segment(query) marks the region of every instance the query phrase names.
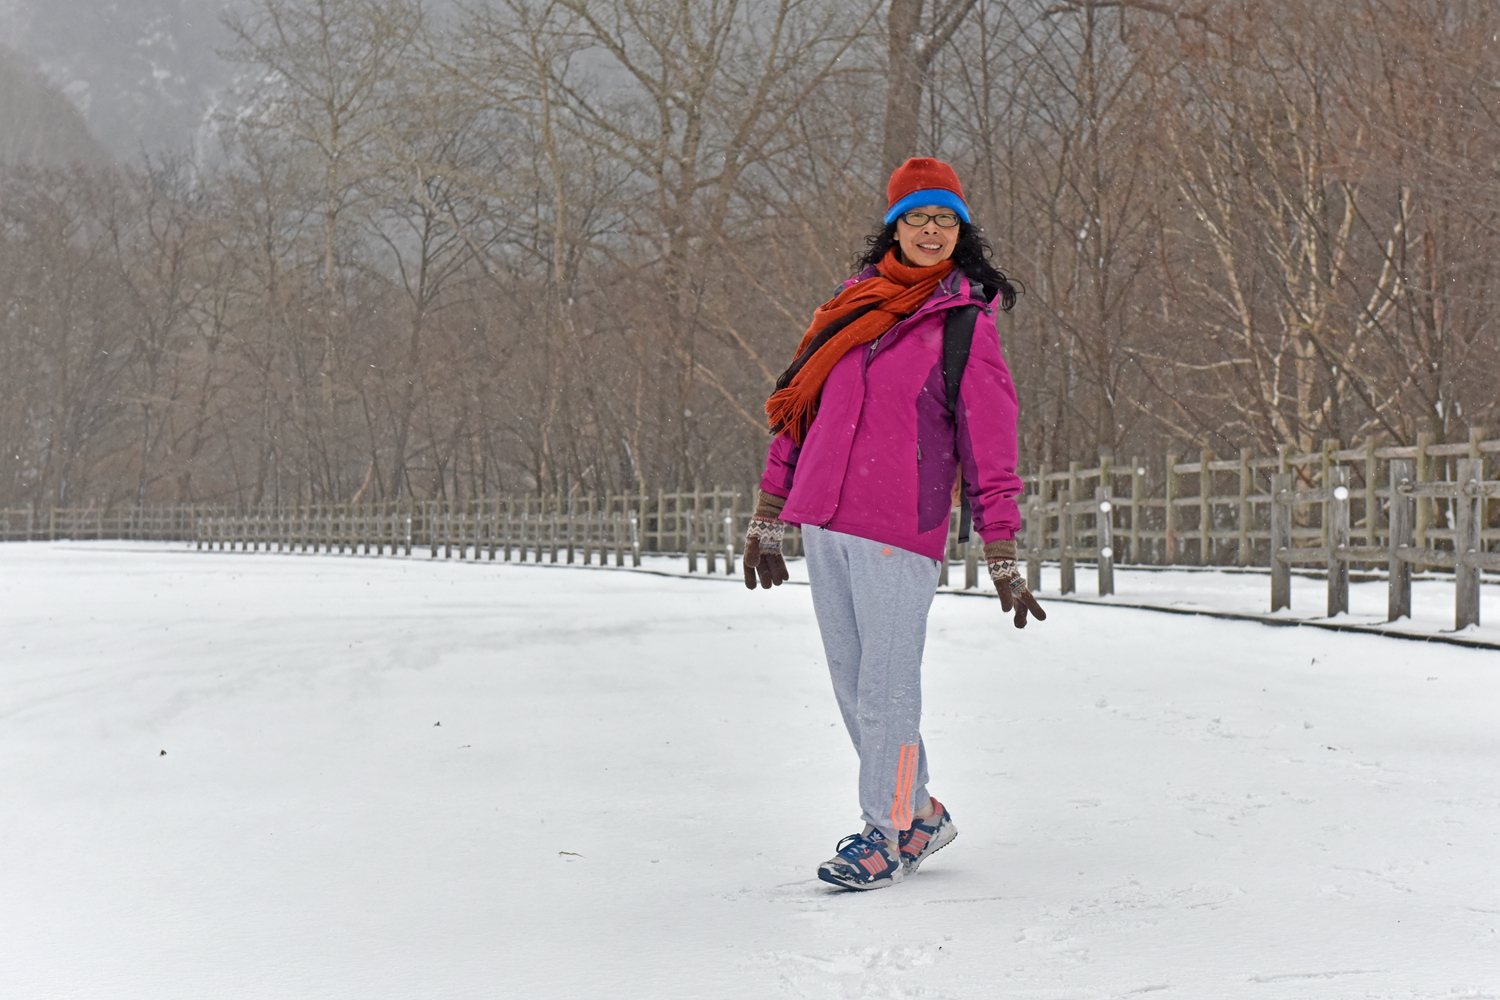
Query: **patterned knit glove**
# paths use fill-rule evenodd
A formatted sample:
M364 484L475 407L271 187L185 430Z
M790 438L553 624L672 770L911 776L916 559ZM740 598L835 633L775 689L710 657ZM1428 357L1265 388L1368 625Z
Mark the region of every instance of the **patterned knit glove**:
M761 586L767 589L780 585L788 579L789 575L782 553L782 544L786 524L778 518L785 503L784 498L760 490L756 509L747 532L743 567L747 589L755 590L758 578Z
M1046 619L1046 614L1029 589L1018 570L1016 558L1016 542L1012 539L988 542L983 549L991 578L996 588L1005 612L1014 611L1014 624L1017 629L1026 627L1028 611L1040 621Z

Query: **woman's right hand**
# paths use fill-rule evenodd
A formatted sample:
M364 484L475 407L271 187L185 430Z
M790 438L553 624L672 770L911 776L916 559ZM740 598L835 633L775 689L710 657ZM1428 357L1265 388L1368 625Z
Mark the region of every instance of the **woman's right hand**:
M790 577L781 551L785 524L778 519L762 519L758 517L752 520L747 533L743 566L747 589L755 590L758 579L761 586L767 589L780 585Z
M785 524L779 517L785 503L785 498L761 490L758 494L757 505L747 532L743 567L747 589L755 590L758 579L761 586L767 589L784 583L790 577L781 551Z

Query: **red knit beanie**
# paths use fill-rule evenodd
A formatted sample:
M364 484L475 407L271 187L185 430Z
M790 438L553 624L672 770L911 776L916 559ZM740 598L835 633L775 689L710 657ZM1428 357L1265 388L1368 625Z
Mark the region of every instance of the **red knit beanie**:
M894 171L889 180L887 191L889 208L884 221L888 224L901 214L914 208L926 205L936 205L953 209L964 222L970 222L970 216L957 175L950 165L934 158L920 157L909 159Z

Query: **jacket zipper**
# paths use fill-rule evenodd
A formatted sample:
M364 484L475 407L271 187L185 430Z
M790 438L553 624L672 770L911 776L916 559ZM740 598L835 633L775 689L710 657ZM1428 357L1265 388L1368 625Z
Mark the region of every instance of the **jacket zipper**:
M900 321L897 325L909 324L934 308L930 301L922 306L918 311ZM870 349L866 359L866 365L873 359L882 341L886 335L882 334L871 342ZM945 298L957 298L956 293L949 293Z
M868 382L868 374L869 366L878 348L883 335L875 338L872 342L861 367L861 384L867 390ZM841 490L840 497L834 501L833 512L820 526L826 528L832 521L841 502ZM856 424L855 433L859 432ZM861 408L861 421L863 417Z
M868 368L885 336L881 335L873 340L862 367L862 382L868 384ZM906 323L916 319L929 309L929 304L925 304L922 308L901 322ZM831 522L834 516L830 515L829 519L819 526L826 528ZM920 463L921 455L920 443L917 444L917 458ZM840 501L836 500L834 504L835 514Z

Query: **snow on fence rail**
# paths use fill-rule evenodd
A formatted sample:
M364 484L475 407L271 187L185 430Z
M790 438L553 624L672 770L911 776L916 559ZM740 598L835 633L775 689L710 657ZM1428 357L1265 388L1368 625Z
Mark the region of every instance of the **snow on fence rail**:
M1500 570L1500 484L1485 475L1499 464L1500 442L1472 432L1467 442L1436 444L1424 433L1412 447L1369 443L1346 449L1331 441L1317 452L1299 453L1282 446L1273 457L1243 449L1235 459L1218 459L1205 449L1192 462L1175 453L1121 465L1104 456L1090 469L1075 461L1066 469L1028 474L1020 546L1031 587L1039 589L1043 562L1060 565L1062 594L1075 592L1077 564L1095 565L1100 595L1113 593L1113 564L1270 567L1272 612L1290 605L1289 572L1294 565L1319 567L1329 575L1329 616L1347 608L1350 571L1381 572L1389 579L1391 621L1409 613L1412 568L1455 572L1455 625L1478 624L1480 573ZM750 515L749 492L717 489L565 498L536 496L378 504L321 504L233 511L201 506L0 510L0 540L125 538L188 541L212 549L387 553L526 561L639 563L642 553L687 554L689 571L732 572ZM956 511L940 582L949 585L949 563L964 565L964 588L979 587L980 541L959 545ZM794 529L787 535L787 553L800 555L800 537Z

